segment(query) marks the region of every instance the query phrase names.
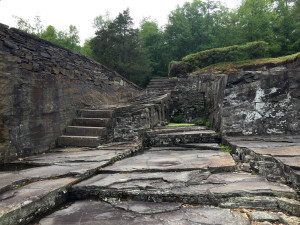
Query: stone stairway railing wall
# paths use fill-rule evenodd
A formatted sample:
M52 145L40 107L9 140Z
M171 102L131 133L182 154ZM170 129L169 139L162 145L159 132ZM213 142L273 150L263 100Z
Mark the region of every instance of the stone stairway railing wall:
M158 125L166 125L169 121L169 110L170 94L166 94L155 96L147 95L143 96L146 102L142 100L136 101L138 102L133 102L127 106L116 108L114 112L113 127L114 141L119 141L130 140L136 138L141 138L141 136L145 134L146 131L153 128Z
M57 137L61 135L66 127L71 124L71 120L76 117L76 110L104 104L114 104L136 96L141 91L138 87L115 72L89 58L13 28L0 24L0 164L18 158L33 154L45 152L54 147Z

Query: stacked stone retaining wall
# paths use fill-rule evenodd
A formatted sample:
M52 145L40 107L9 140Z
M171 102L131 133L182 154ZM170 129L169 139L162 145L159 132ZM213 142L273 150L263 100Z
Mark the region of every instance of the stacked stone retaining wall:
M105 104L112 104L124 101L138 94L140 90L136 85L128 81L118 74L89 58L13 28L0 24L0 163L6 162L13 159L44 152L54 147L57 138L76 115L76 110L82 108L88 108Z

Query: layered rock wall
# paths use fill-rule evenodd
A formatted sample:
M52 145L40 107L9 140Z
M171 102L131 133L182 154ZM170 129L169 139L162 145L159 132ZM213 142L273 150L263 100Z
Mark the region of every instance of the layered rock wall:
M244 70L233 74L229 74L225 91L225 95L223 103L222 124L222 132L227 135L266 135L289 134L300 134L300 80L300 58L299 58L287 65L278 65L274 67L267 67L244 69Z
M77 109L106 104L113 104L131 98L139 93L139 88L119 75L100 64L86 57L15 29L0 24L0 163L32 154L44 152L54 147L56 138L61 135L64 129L76 115Z
M179 92L181 99L186 99L189 106L196 106L200 96L204 94L205 113L212 126L215 130L220 131L226 135L266 135L289 134L300 134L300 56L295 59L276 64L271 64L260 66L251 66L242 68L235 72L224 74L220 72L205 72L183 78L177 78L177 83L173 90L172 98L171 102L177 101ZM181 104L176 110L181 110L185 116L188 115L189 107L180 107L185 104ZM194 118L201 113L195 110ZM172 105L171 109L174 110Z

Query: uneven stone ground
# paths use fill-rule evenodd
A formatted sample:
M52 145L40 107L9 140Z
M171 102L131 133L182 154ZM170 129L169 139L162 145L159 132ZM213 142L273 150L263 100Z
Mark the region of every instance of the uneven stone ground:
M286 179L272 182L255 172L256 165L259 171L260 164L255 164L257 158L250 154L252 150L242 146L241 139L226 139L230 144L238 150L234 158L227 152L221 152L219 145L221 140L217 133L201 127L160 127L148 132L148 140L144 144L150 146L142 152L141 143L113 143L96 149L80 148L57 149L55 152L26 158L14 164L28 164L36 167L15 171L4 171L0 173L1 201L0 224L17 224L12 221L23 224L35 218L32 223L44 225L75 224L254 224L300 224L300 211L299 196L294 183L285 184ZM279 145L283 147L287 142L283 140L276 142L276 146L266 143L271 158L276 157L271 155ZM287 144L291 154L294 158L299 152L296 144ZM252 163L246 171L241 169L241 165L247 165L241 158L248 158ZM286 171L286 176L293 176L294 166L290 172ZM255 145L255 141L251 140L243 145ZM54 207L64 202L61 207L51 212ZM38 219L42 214L44 218Z

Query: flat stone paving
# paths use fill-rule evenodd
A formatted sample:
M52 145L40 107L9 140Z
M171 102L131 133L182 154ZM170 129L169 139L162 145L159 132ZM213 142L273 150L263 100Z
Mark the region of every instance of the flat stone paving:
M54 152L35 156L28 157L12 163L12 167L22 167L22 165L34 165L34 167L8 171L0 171L0 224L26 224L26 221L30 221L32 218L48 211L67 200L67 195L72 184L89 177L96 173L98 169L113 163L114 162L135 153L141 149L140 143L128 142L122 143L114 143L99 147L98 149L78 148L55 149Z
M0 224L11 224L24 223L38 217L40 212L47 212L60 202L66 201L67 196L73 200L55 212L33 223L42 225L83 224L194 224L296 224L300 224L300 206L297 193L293 188L278 182L270 182L262 176L240 171L232 157L228 152L221 152L218 143L218 134L200 127L158 128L156 132L165 134L163 136L177 137L181 135L182 142L173 142L169 145L149 148L142 152L138 152L142 146L138 143L112 143L96 149L80 148L57 149L52 153L25 158L20 163L31 164L39 166L18 171L4 171L0 173L0 197L2 206L0 212ZM287 146L294 157L298 156L297 144ZM192 142L199 133L205 134L206 139L201 139L201 134L198 142ZM262 151L269 148L260 148L254 139L255 150ZM281 150L275 157L285 157L286 152ZM278 148L283 148L282 143L277 142L274 155ZM134 152L139 154L129 158ZM191 133L196 134L191 139Z
M158 151L157 149L151 149L143 154L117 162L113 166L109 166L104 169L104 171L124 172L143 171L172 171L195 170L204 170L233 171L235 167L235 163L229 153L225 153L220 151L206 150L207 151L199 150L194 150L181 148L181 151L177 149L173 152L172 149Z
M116 202L112 201L108 202L99 201L77 201L69 207L44 218L38 223L42 225L77 224L85 225L90 224L96 225L115 224L133 225L150 224L156 225L161 224L165 225L170 224L174 225L195 224L219 224L246 225L250 223L246 213L211 207L205 207L184 205L179 203L155 203L130 201L126 202Z

